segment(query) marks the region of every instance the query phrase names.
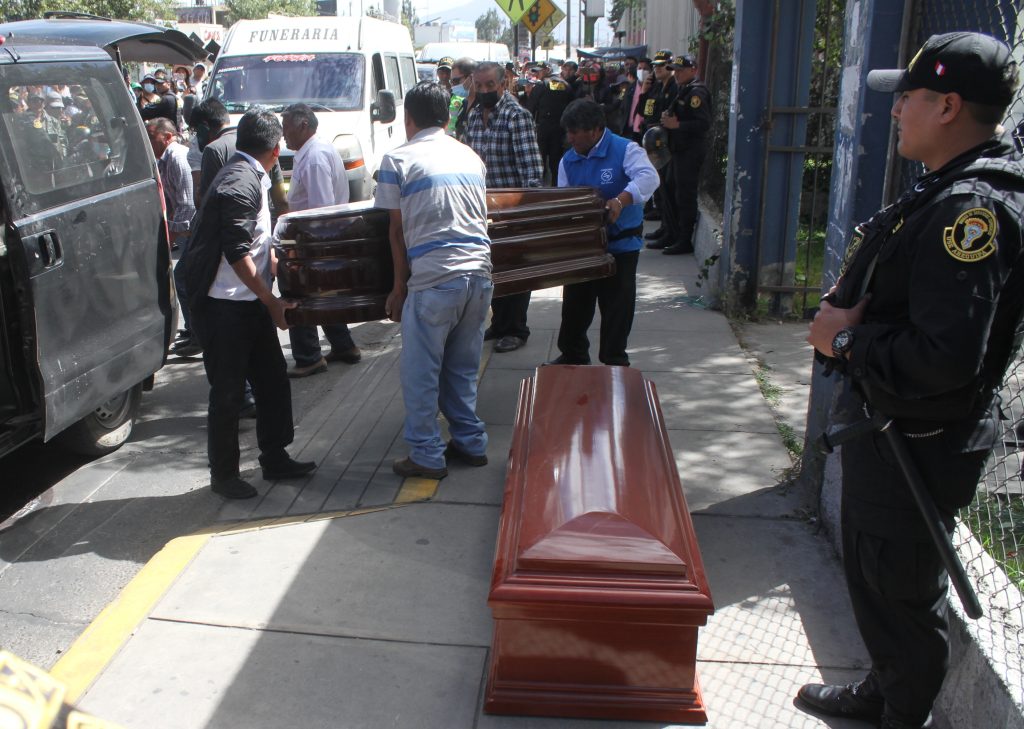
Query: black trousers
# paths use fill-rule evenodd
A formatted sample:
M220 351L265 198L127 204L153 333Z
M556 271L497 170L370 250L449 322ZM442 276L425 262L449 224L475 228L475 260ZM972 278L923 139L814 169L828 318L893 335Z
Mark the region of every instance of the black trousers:
M557 345L565 359L582 364L590 363L588 329L593 319L596 305L601 315L599 350L599 361L607 365L629 366L630 362L626 350L635 311L636 289L636 274L639 251L614 254L617 270L613 276L597 280L567 285L563 289L562 316Z
M698 199L699 175L706 153L706 148L701 144L682 151L673 152L669 165L670 189L666 194L670 195L673 214L670 218L668 230L670 236L669 241L692 250L694 229L698 218Z
M949 667L947 576L936 548L927 536L926 527L913 503L904 477L883 435L876 433L845 443L842 448L843 483L842 530L844 571L856 621L876 672L887 716L917 727L927 719ZM952 453L939 436L907 440L926 483L949 487L965 496L977 483L983 469L986 452ZM952 514L940 507L947 531L953 527Z
M539 150L551 176L550 184L553 188L557 185L559 165L565 150L565 133L560 126L540 125L537 129L537 138Z
M207 298L201 308L192 312L192 321L203 348L204 365L210 386L208 413L208 452L212 479L216 481L238 476L239 470L238 415L243 405L246 376L250 378L256 395L257 435L261 463L272 463L286 457L285 449L294 438L291 396L286 364L272 319L264 305L257 301L235 301Z
M515 336L527 340L531 332L527 324L527 315L531 296L531 292L526 292L493 299L491 304L492 316L490 327L492 333L498 338L509 336Z

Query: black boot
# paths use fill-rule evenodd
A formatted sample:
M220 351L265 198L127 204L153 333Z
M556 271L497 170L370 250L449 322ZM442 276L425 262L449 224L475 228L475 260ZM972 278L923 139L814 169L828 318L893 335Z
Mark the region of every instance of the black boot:
M884 700L879 689L876 676L872 671L863 681L842 686L838 685L807 684L800 688L797 695L797 703L818 712L832 716L854 718L875 723L881 721L884 705Z

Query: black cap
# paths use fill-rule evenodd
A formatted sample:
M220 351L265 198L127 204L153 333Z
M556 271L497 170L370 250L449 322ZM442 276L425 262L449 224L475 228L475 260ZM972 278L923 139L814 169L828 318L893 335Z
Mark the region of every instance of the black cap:
M682 53L675 56L674 60L670 60L667 64L667 68L691 68L697 66L692 56L687 53Z
M1008 47L1000 41L987 35L971 32L959 32L931 36L910 62L906 69L875 70L868 73L867 86L875 91L900 92L922 88L942 93L957 93L966 101L1005 108L1012 102L1017 82L1016 64Z
M671 62L673 56L672 51L665 49L661 49L655 55L653 61L653 65L659 65Z

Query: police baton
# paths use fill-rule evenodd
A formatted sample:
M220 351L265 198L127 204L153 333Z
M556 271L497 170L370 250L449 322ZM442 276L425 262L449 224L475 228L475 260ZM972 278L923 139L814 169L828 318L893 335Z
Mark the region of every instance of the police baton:
M822 433L818 445L824 453L831 453L836 446L875 431L883 432L906 479L915 502L923 518L933 542L936 547L966 614L972 619L979 619L983 614L982 607L951 542L950 537L942 523L938 510L928 491L907 444L905 436L897 429L893 419L876 412L865 419L830 433Z

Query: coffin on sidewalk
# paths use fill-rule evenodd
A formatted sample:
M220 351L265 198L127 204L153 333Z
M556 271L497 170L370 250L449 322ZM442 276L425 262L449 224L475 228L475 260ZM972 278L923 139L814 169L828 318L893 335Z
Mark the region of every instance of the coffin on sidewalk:
M485 702L487 712L696 723L706 723L706 713L695 671L698 628L714 610L697 543L653 384L629 367L546 366L522 384L513 438L489 600L495 623Z
M362 322L385 318L384 305L393 283L393 267L388 236L388 213L372 207L372 201L304 211L283 216L279 222L278 281L282 295L300 302L298 307L288 312L288 321L300 325ZM614 259L607 252L604 202L592 188L501 188L488 191L487 200L496 297L605 277L614 273Z

